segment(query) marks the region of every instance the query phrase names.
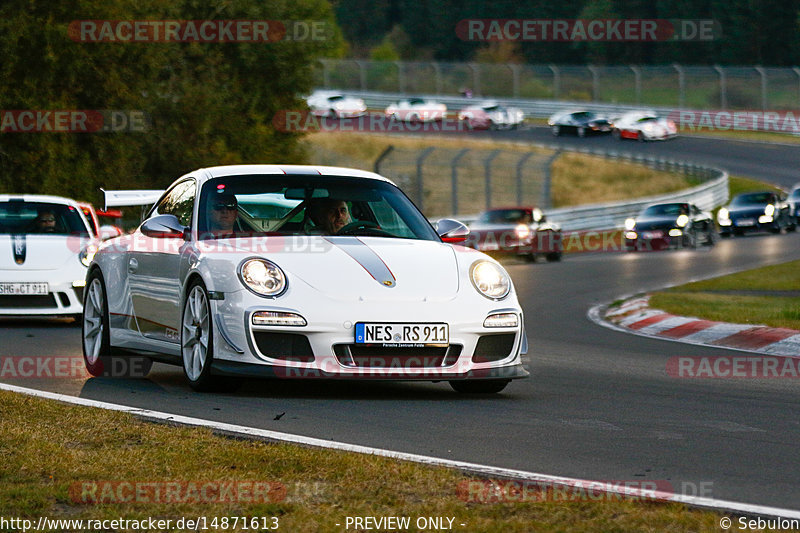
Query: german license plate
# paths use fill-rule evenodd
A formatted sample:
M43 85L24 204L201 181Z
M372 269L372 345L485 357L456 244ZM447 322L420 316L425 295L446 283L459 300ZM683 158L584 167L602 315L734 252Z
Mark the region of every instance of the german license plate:
M449 326L445 323L370 323L358 322L355 329L355 344L379 344L385 347L447 346L449 342Z
M655 239L662 238L664 234L663 233L662 231L646 231L644 232L643 233L643 237L647 239Z
M746 219L741 219L737 221L736 220L736 225L739 226L754 226L755 224L755 220L753 219L748 218Z
M43 283L0 283L0 295L46 295L49 291L48 283L41 282Z

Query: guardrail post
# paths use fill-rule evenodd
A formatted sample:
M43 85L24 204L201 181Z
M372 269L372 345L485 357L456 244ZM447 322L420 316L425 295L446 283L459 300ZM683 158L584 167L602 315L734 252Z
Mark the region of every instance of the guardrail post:
M354 60L355 64L359 67L359 71L360 91L366 91L367 82L366 77L366 62L359 60Z
M635 90L635 102L637 105L641 105L641 94L642 90L641 81L641 69L637 66L632 65L628 67L633 71L634 76Z
M475 96L481 95L480 80L480 65L477 63L467 63L468 68L472 71L473 83L472 91Z
M587 69L591 72L592 76L592 96L593 102L599 102L599 72L597 67L592 65L587 65Z
M491 207L491 162L502 152L499 150L493 150L489 155L484 162L485 172L485 202L486 210L489 210Z
M800 68L796 67L793 67L792 70L798 77L798 81L800 82ZM798 100L800 100L800 83L798 86Z
M511 71L512 75L512 85L513 87L512 92L514 98L519 98L520 72L520 66L517 64L506 64Z
M438 62L431 62L435 73L435 80L436 94L441 96L442 90L442 80L441 67Z
M560 76L560 70L557 66L553 65L548 65L548 69L549 68L553 74L553 97L556 99L560 97L560 87L561 83Z
M458 163L471 149L465 148L458 152L451 162L451 205L453 214L458 214Z
M725 71L718 64L713 67L719 76L720 103L720 108L723 110L727 109L727 95L726 78Z
M420 155L417 160L416 166L417 174L417 205L420 211L423 211L424 201L423 165L424 161L435 149L435 147L427 147Z
M398 74L398 92L403 93L405 92L405 77L404 73L403 62L399 61L394 61L397 68Z
M761 102L762 110L766 111L768 107L768 94L767 96L768 84L767 75L765 69L760 66L756 66L755 69L759 74L761 78Z
M375 161L373 166L375 174L380 174L380 167L383 162L394 149L394 145L389 145L378 157Z
M329 62L332 60L324 59L319 59L320 62L323 68L323 86L326 88L330 88L330 73Z
M550 208L552 206L551 195L551 186L552 166L556 159L560 156L562 151L561 149L557 149L553 155L545 162L545 173L542 194L542 209Z
M685 108L685 95L686 89L685 72L683 68L678 64L673 64L673 68L677 71L678 75L679 95L679 105L678 107L682 109Z
M517 200L518 205L523 205L523 193L522 174L522 170L524 166L528 159L534 155L533 151L523 155L517 163L516 168L516 178Z

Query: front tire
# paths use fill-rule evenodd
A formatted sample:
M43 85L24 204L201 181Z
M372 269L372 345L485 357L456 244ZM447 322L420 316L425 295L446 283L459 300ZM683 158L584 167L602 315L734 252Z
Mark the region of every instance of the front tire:
M181 328L181 350L184 373L191 387L195 390L201 392L217 392L234 390L238 385L238 381L232 378L224 378L212 375L212 365L214 358L214 339L209 296L203 282L195 279L190 286L183 308Z
M113 356L110 344L110 325L108 303L104 281L102 275L99 270L94 270L89 277L84 297L84 309L81 321L82 327L82 348L84 361L87 371L94 377L104 377L143 378L147 376L152 366L152 362L149 358L140 356Z
M493 379L494 380L458 381L450 381L450 386L457 392L463 394L493 394L502 392L511 380Z

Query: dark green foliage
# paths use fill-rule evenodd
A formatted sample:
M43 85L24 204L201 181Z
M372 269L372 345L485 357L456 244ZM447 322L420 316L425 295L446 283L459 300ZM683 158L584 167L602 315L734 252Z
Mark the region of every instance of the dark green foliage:
M277 110L303 108L301 97L312 89L312 63L319 57L335 56L341 52L342 40L328 0L303 0L259 2L236 0L214 3L187 0L4 0L0 5L0 110L140 110L153 120L146 132L120 133L0 133L0 191L52 193L97 201L97 187L113 188L164 187L181 174L202 166L233 163L303 162L297 135L275 132L270 121ZM325 20L328 30L326 40L267 43L171 43L75 42L68 37L69 22L83 19L104 20Z

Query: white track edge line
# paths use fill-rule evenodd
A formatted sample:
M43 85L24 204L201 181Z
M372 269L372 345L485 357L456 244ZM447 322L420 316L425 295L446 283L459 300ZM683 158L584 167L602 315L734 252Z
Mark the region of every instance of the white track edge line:
M4 390L81 406L92 407L127 413L143 419L197 427L203 427L234 435L280 441L316 447L385 457L428 465L451 468L487 476L584 488L604 484L604 482L557 476L491 466L351 444L207 420L94 400L0 383L0 390ZM679 494L659 492L655 495L661 499L707 509L781 518L800 519L800 510L795 510ZM635 496L649 495L653 492L619 486L619 490L603 491L608 493Z

